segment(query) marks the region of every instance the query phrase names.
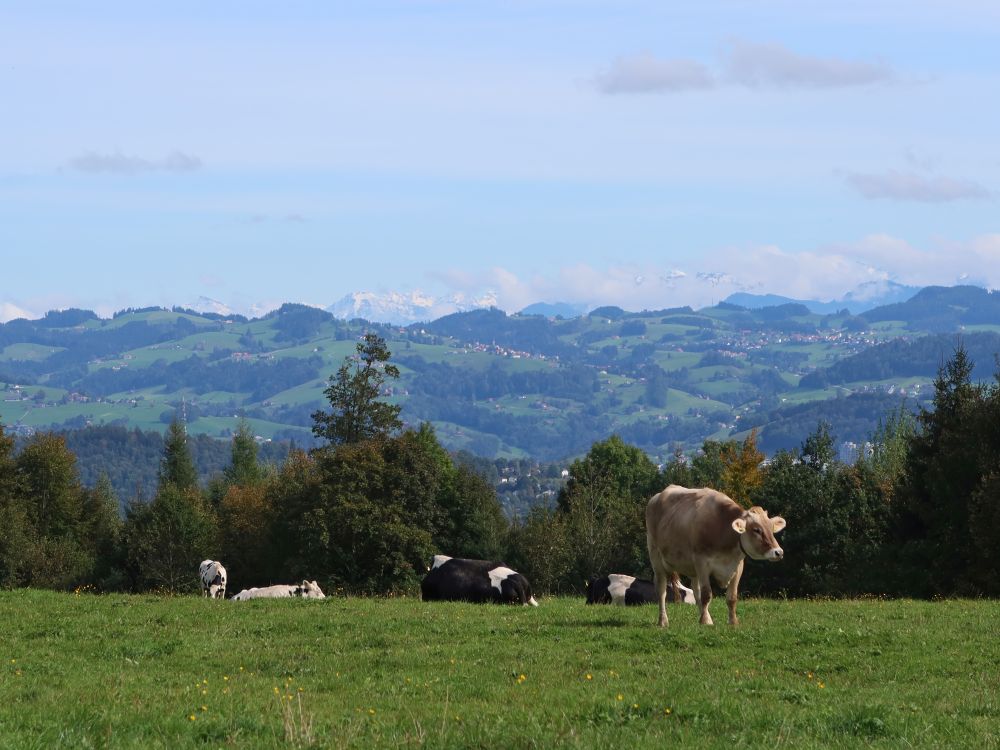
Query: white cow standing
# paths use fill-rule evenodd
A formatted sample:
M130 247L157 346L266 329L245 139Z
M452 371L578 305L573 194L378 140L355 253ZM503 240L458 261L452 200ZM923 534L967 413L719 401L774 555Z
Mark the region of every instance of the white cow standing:
M299 585L274 585L266 587L255 587L243 590L233 597L234 602L260 598L286 598L291 597L323 599L325 595L316 581L303 580Z
M204 560L199 567L199 571L204 597L224 599L227 579L227 573L225 568L220 562L211 560Z

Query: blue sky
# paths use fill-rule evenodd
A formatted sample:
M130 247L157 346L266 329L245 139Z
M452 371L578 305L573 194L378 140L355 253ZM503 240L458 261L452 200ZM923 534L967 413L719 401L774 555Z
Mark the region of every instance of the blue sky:
M739 290L835 299L865 283L948 284L967 281L1000 288L1000 146L1000 6L986 2L799 3L532 0L528 2L188 3L10 3L0 7L0 320L73 305L107 313L126 306L188 304L204 295L243 309L291 300L327 306L351 291L423 291L434 295L492 293L510 311L536 301L617 304L630 309L709 304Z

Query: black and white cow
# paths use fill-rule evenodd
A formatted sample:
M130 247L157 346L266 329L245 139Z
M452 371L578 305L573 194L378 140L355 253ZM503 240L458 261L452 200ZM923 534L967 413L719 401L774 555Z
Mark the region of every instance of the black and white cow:
M286 598L291 597L324 599L325 595L315 581L302 580L301 584L293 585L274 585L266 587L255 587L243 590L233 597L234 602L260 598Z
M199 573L204 596L211 598L215 598L224 599L227 579L227 573L225 568L220 562L211 560L204 560L199 567Z
M604 604L608 603L628 606L658 602L653 581L622 574L610 574L606 576L592 578L587 587L587 604ZM668 596L673 602L694 604L695 600L693 590L684 586L676 579L668 582Z
M537 602L532 595L530 584L525 577L500 562L454 558L435 554L431 568L421 583L422 600L427 601L441 601L448 600L481 603L494 602L538 606Z

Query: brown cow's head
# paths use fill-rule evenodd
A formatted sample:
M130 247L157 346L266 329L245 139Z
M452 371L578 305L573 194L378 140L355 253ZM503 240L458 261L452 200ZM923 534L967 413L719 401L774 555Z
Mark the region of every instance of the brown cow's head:
M732 527L740 536L740 546L743 552L754 559L776 562L783 558L783 551L776 541L774 534L779 532L787 526L785 521L780 515L769 519L766 511L757 505L748 510L740 517L732 522Z

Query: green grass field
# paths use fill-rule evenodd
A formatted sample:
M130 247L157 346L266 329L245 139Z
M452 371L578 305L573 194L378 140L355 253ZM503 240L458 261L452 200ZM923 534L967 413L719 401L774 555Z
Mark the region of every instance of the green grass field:
M996 601L741 601L741 627L698 627L693 606L673 606L669 630L654 627L655 608L588 607L574 598L543 598L538 609L421 602L415 599L332 598L322 601L276 600L239 603L184 597L65 594L24 590L0 593L0 748L107 747L166 748L235 747L631 748L636 747L997 747L1000 741L997 625L1000 607ZM724 601L715 601L716 618L724 621Z

